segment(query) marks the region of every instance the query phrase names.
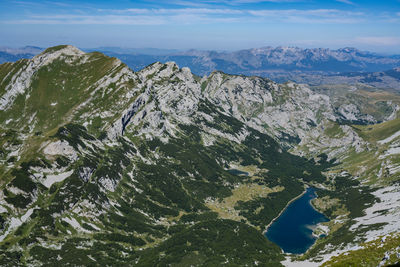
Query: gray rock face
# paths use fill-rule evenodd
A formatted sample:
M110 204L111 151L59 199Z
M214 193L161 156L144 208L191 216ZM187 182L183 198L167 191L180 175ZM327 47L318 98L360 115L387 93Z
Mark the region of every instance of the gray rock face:
M231 76L217 71L200 79L196 78L187 68L179 69L175 63L156 63L133 75L141 80L140 86L132 91L143 91L128 109L122 112L122 116L108 131L110 136L118 137L127 129L143 123L148 126L137 129L139 133L144 134L150 138L154 135L167 139L167 135L175 135L174 124L178 123L189 124L194 124L196 118L201 117L207 121L209 115L197 111L199 103L203 101L208 101L222 109L225 114L232 116L249 126L270 135L286 147L293 148L293 152L304 155L301 148L307 147L309 155L317 154L323 151L328 154L330 158L342 155L351 147L356 147L357 152L366 148L366 144L351 128L347 127L342 128L344 135L340 139L328 137L324 132L330 123L344 118L348 120L365 120L369 122L374 122L373 118L360 113L357 107L349 105L342 107L337 113L333 108L329 97L312 91L306 86L292 83L278 84L267 79L257 77ZM238 141L237 137L228 137Z
M102 127L107 130L108 136L113 139L123 135L128 128L134 128L141 123L147 125L136 130L141 134L162 136L166 133L174 135L174 123L193 124L195 118L199 116L205 119L210 115L197 112L199 102L208 101L222 109L225 114L232 116L249 126L270 135L288 148L294 148L298 146L315 146L311 150L319 151L321 146L329 145L330 143L324 133L327 124L331 121L343 120L376 122L370 115L362 114L356 106L350 104L341 106L336 112L328 96L312 92L307 86L291 83L279 84L263 78L228 75L221 72L215 72L200 79L187 68L180 69L175 63L169 62L165 64L155 63L136 73L125 67L117 59L113 63L113 73L105 76L94 85L95 89L91 92L92 97L78 106L75 113L81 110L109 92L108 86L115 84L119 88L125 88L112 110L104 110L100 108L96 110L102 119L109 121ZM88 57L81 51L71 46L66 46L61 49L41 54L26 62L16 73L9 84L5 88L5 92L1 97L0 105L4 110L10 106L17 95L26 93L29 88L32 78L41 67L51 64L54 59L64 58L71 64L81 64L87 61ZM283 55L288 54L292 55L286 60L293 60L301 50L294 48L265 48L249 51L254 55L266 55L279 61ZM349 52L355 57L362 57L355 50L331 52L324 51L342 60L347 60ZM326 57L320 50L312 52L312 58L322 58ZM81 114L82 120L95 114ZM349 138L346 144L350 146L353 139ZM119 114L118 119L109 120ZM131 83L130 87L123 85L127 83Z
M376 120L371 115L367 114L362 114L357 106L353 104L344 104L339 107L337 111L337 114L340 120L351 122L364 121L362 122L371 123L376 123Z

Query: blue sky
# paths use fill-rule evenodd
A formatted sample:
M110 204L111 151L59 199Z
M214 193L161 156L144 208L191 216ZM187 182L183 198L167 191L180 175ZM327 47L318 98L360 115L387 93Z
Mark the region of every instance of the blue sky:
M180 0L161 1L151 0L134 1L130 0L102 1L85 0L81 1L73 0L40 1L28 0L1 0L0 5L0 46L15 46L34 45L44 47L60 44L71 44L84 48L104 46L116 46L138 48L146 47L176 49L202 49L231 50L267 46L278 46L321 47L336 48L348 46L383 53L400 53L400 0L361 1L355 0L271 0L267 1L255 0L200 0L196 1Z

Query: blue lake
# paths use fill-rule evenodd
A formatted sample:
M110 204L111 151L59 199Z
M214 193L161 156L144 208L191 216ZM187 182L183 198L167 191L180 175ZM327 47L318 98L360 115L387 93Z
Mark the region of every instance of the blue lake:
M328 219L322 214L316 211L311 205L310 200L316 198L316 194L314 188L308 188L305 194L290 204L282 214L271 224L266 233L266 237L271 241L275 243L287 253L301 254L307 251L308 248L313 245L317 238L312 235L312 227L316 226L319 223L328 221Z

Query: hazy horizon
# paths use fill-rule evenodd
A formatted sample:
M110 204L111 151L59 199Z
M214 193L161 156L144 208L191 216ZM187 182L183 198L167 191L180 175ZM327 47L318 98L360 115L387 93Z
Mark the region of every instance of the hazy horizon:
M294 46L304 48L325 48L336 49L346 47L354 47L360 50L389 54L400 54L400 0L389 0L382 2L372 1L342 0L319 1L303 0L225 0L221 1L207 0L196 1L180 0L157 1L151 0L130 1L126 0L110 1L76 0L42 1L5 0L0 3L0 33L2 37L2 45L16 47L28 45L46 47L62 44L70 44L82 48L111 47L172 49L185 50L192 49L205 50L232 51L269 46Z
M311 49L324 49L337 50L347 48L353 48L363 52L368 52L379 55L383 55L396 56L400 55L400 51L396 53L397 52L382 52L365 49L361 49L357 47L352 46L334 48L326 47L322 47L288 46L281 45L273 46L251 47L247 47L236 49L226 50L220 49L207 49L185 48L179 49L156 47L127 47L109 46L87 47L74 46L76 45L66 43L54 44L56 45L42 47L28 44L20 46L9 46L0 44L0 49L13 49L17 50L29 47L35 48L44 49L55 46L62 45L71 45L85 51L98 49L104 51L110 47L110 52L116 52L117 48L119 50L155 50L165 51L166 54L169 50L171 53L176 52L184 52L192 50L198 51L226 53L230 53L235 52L246 50L267 48L268 47L275 48L284 47L288 48ZM120 54L125 53L124 51Z

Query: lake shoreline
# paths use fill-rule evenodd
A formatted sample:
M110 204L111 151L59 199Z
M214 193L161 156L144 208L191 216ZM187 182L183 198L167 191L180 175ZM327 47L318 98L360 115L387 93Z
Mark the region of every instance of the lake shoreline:
M263 232L263 236L264 235L267 233L268 229L282 214L288 207L289 205L295 201L300 198L305 194L307 193L307 188L308 190L309 186L305 186L305 190L299 195L289 201L287 204L274 219L273 218L269 224L268 224Z
M274 220L271 221L267 226L264 234L268 239L276 244L281 248L283 253L298 254L302 254L306 253L308 249L314 245L316 241L321 235L316 236L315 232L322 222L330 221L324 214L320 212L311 204L312 200L318 197L313 186L305 185L305 192L292 199ZM327 231L321 225L322 234L327 235Z

